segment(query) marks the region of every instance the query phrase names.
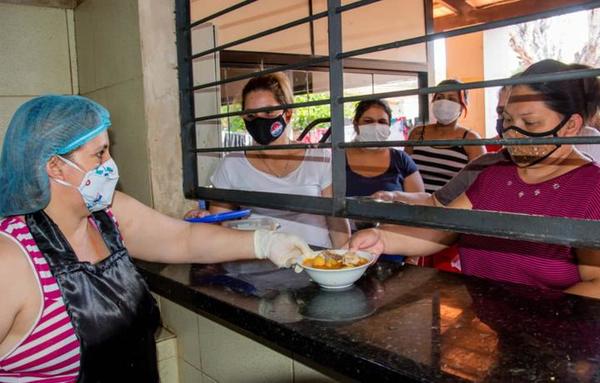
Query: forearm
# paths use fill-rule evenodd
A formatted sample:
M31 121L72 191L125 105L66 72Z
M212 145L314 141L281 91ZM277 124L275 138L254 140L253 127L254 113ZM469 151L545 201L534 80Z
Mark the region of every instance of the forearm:
M565 290L566 293L599 299L600 297L600 279L595 279L593 280L580 282L572 286Z
M255 258L254 247L254 231L245 231L230 229L218 225L202 224L191 224L186 240L187 246L187 250L180 258L172 262L195 263L215 263L234 260Z
M381 238L384 245L384 252L390 254L401 254L407 256L427 256L443 250L456 241L458 234L448 232L430 229L395 225L383 225L379 227Z
M431 194L424 192L407 192L395 191L394 194L394 201L397 201L412 205L416 205L435 206Z
M346 244L350 237L350 226L348 220L344 218L332 217L326 217L331 241L334 248L339 248Z

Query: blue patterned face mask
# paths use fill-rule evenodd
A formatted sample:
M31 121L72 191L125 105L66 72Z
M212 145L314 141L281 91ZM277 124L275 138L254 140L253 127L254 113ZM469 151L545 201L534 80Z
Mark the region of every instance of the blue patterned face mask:
M119 177L117 165L112 158L106 161L90 171L86 172L73 162L59 155L56 156L70 166L85 174L80 184L77 188L81 195L88 209L91 213L105 209L111 205L114 193ZM52 179L56 182L66 186L76 187L66 182L56 179Z

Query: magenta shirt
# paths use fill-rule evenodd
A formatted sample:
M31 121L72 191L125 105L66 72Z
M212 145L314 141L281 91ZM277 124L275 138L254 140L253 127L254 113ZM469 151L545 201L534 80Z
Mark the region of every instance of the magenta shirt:
M585 165L553 179L536 184L528 184L522 181L517 172L517 167L511 163L501 163L487 167L466 192L474 209L582 219L600 219L600 166L595 163ZM463 273L480 277L535 286L543 288L563 290L581 281L573 248L567 246L505 239L464 234L459 241L459 251Z

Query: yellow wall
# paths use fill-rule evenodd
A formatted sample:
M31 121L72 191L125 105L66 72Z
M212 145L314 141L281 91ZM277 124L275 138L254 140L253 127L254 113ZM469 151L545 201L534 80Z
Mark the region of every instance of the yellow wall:
M484 79L483 38L483 32L470 34L446 39L447 74L447 78L453 78L465 82L480 81ZM467 117L460 120L462 125L478 132L482 137L485 136L485 101L483 89L475 89L469 91L469 98L468 113Z
M73 12L69 10L18 5L0 3L0 142L3 138L12 114L20 105L33 97L47 93L68 94L77 93L78 87L77 82L76 57L73 40Z
M343 50L351 50L422 35L425 31L423 0L388 0L368 5L342 13ZM218 44L221 45L267 29L305 17L309 15L308 0L262 0L210 21L217 27ZM304 54L310 54L310 26L306 23L268 36L229 48L235 50ZM426 61L425 44L419 44L414 46L377 52L359 57L424 63ZM191 0L191 10L192 20L196 20L236 4L239 0L223 0L219 1ZM314 22L315 40L315 53L319 55L328 55L327 18L322 18ZM313 14L326 11L327 4L326 0L313 0ZM345 0L342 5L353 1Z

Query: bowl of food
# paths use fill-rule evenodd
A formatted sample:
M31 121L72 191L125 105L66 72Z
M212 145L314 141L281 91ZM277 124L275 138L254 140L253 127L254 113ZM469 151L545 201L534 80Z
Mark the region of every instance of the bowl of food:
M302 268L307 272L311 279L325 289L345 289L351 287L353 283L361 277L369 266L373 263L375 259L373 255L364 251L350 251L346 249L337 249L335 250L325 250L316 252L308 256L303 256L299 265Z

